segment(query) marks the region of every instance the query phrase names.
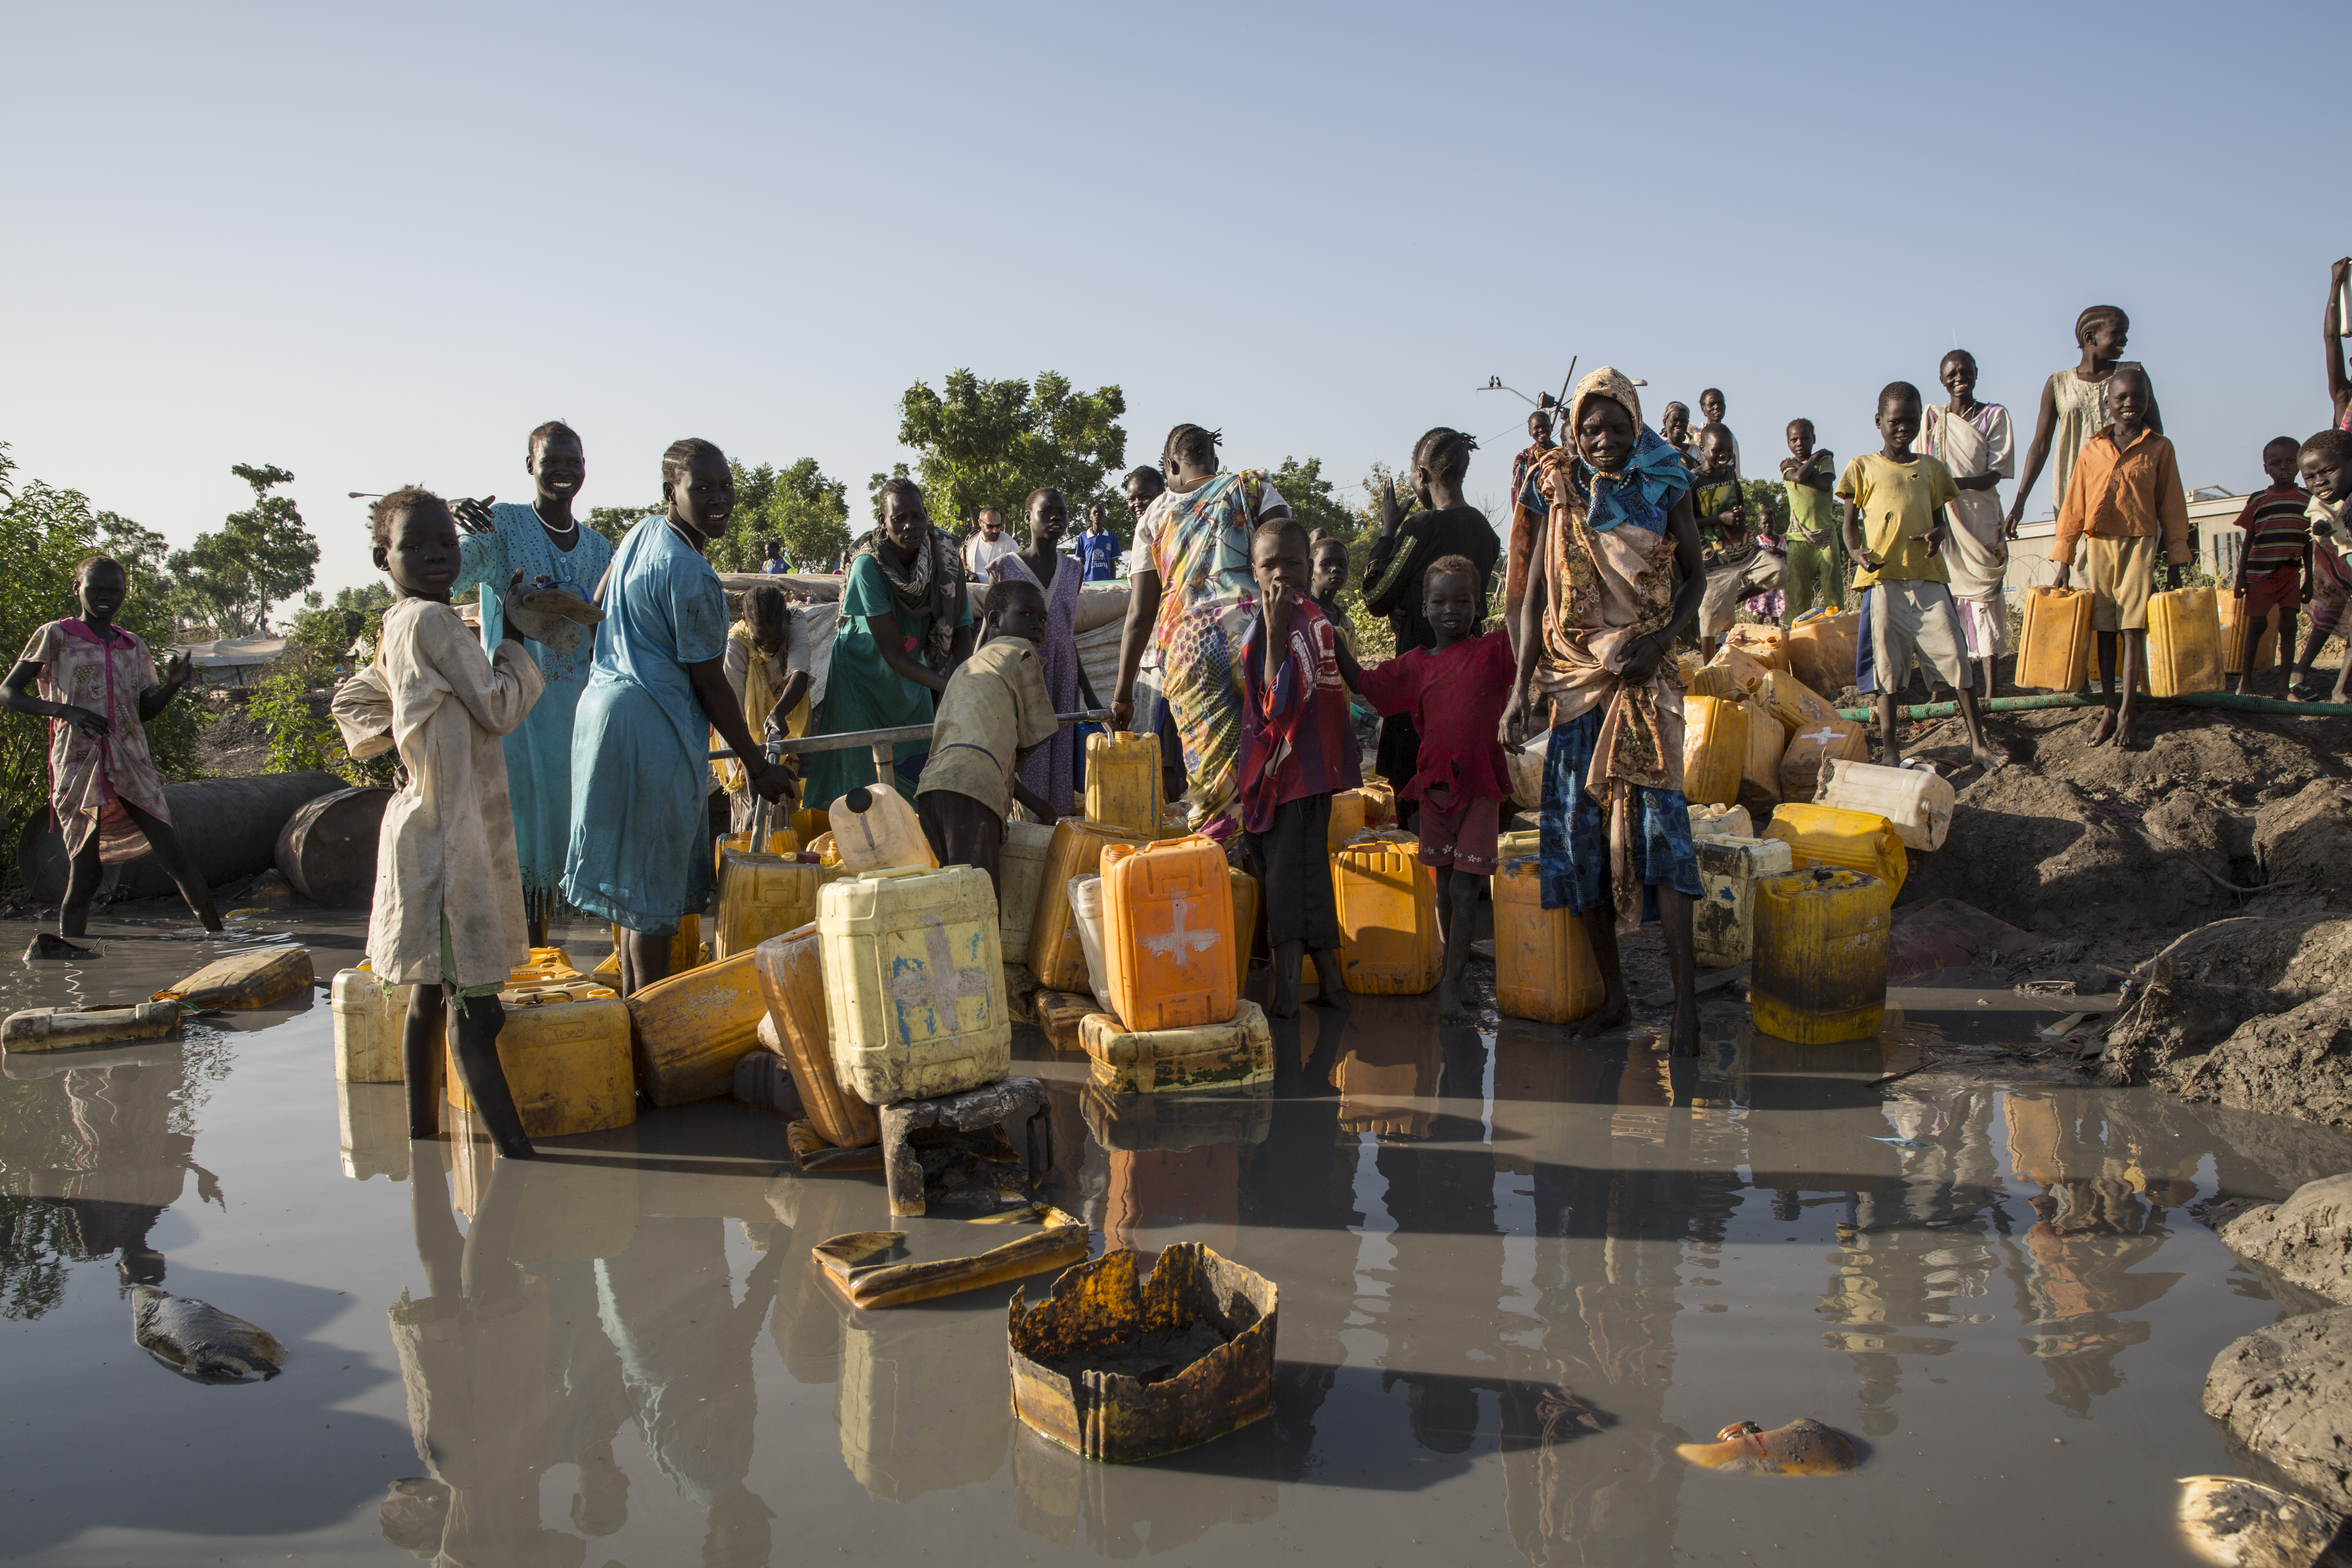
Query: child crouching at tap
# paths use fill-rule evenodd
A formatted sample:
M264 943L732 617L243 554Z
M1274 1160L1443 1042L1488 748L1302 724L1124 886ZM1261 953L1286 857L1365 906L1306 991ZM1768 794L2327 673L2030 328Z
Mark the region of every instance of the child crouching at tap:
M1359 673L1356 689L1384 715L1409 713L1419 742L1414 773L1397 796L1418 804L1419 859L1437 871L1437 912L1445 957L1438 1000L1442 1017L1454 1020L1464 1014L1462 977L1473 938L1479 890L1496 868L1501 804L1511 794L1508 767L1496 731L1510 695L1516 663L1507 634L1499 629L1479 635L1482 574L1465 555L1446 555L1429 565L1423 578L1423 613L1437 637L1433 648L1416 648Z
M2342 513L2352 500L2352 430L2332 429L2318 432L2303 444L2299 457L2299 470L2314 500ZM2309 680L2310 668L2326 635L2335 628L2344 603L2340 595L2332 599L2323 591L2321 605L2315 607L2312 639L2305 648L2301 663L2304 679ZM2352 650L2347 652L2328 700L2338 704L2347 700L2347 681L2352 681ZM2326 625L2321 626L2321 609L2330 611Z
M1606 993L1601 1007L1574 1026L1580 1037L1601 1034L1631 1019L1617 938L1651 918L1662 924L1675 1002L1669 1048L1679 1057L1698 1054L1692 909L1701 891L1684 790L1682 690L1670 657L1674 642L1697 615L1708 583L1691 496L1693 477L1675 447L1642 424L1638 394L1630 379L1604 365L1580 382L1569 404L1564 445L1542 455L1534 479L1548 510L1534 531L1512 692L1498 729L1498 741L1513 744L1520 724L1549 710L1539 846L1544 908L1567 908L1582 920Z
M1237 657L1244 690L1238 789L1246 848L1258 868L1274 973L1269 1014L1295 1017L1300 1004L1302 959L1311 952L1318 973L1318 1005L1344 1010L1339 923L1328 840L1331 795L1361 784L1359 753L1346 691L1362 674L1339 639L1336 628L1310 596L1308 537L1303 526L1287 517L1260 524L1252 541L1251 568L1258 596L1249 607Z
M392 578L395 597L383 615L376 665L337 692L334 712L347 737L390 735L409 777L383 813L367 951L371 966L384 984L415 984L404 1035L403 1063L412 1139L437 1136L435 1016L446 1005L453 1016L451 1057L469 1098L502 1156L533 1157L496 1048L505 1016L498 995L530 950L508 785L503 738L523 721L544 685L512 616L493 658L449 601L461 554L456 521L442 499L412 486L384 496L371 508L373 563Z
M1042 823L1055 823L1056 814L1017 774L1032 750L1051 741L1058 730L1055 705L1046 689L1042 648L1050 618L1045 596L1032 580L1004 577L990 584L977 650L953 671L940 700L929 755L915 793L919 819L933 853L941 865L963 864L986 870L1002 902L1001 856L1010 803L1015 798Z

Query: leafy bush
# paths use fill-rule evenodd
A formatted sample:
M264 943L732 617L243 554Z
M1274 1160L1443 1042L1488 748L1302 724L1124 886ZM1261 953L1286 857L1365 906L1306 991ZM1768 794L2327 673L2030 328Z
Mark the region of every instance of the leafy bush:
M318 710L312 702L314 670L308 661L291 655L255 687L247 705L248 716L269 730L269 772L329 772L353 784L389 784L397 764L396 753L388 752L363 763L352 758L331 715Z

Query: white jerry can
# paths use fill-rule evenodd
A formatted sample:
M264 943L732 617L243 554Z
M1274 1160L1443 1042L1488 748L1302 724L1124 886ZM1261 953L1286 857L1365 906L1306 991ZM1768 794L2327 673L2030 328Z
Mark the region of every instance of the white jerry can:
M1786 874L1792 868L1792 853L1785 840L1731 837L1696 837L1694 847L1703 894L1694 906L1695 962L1701 967L1722 969L1750 962L1753 950L1757 885L1769 877Z
M958 865L941 869L895 866L826 884L818 894L818 922L834 1064L843 1087L873 1106L933 1097L995 1083L1010 1072L1010 1026L993 887L984 870Z

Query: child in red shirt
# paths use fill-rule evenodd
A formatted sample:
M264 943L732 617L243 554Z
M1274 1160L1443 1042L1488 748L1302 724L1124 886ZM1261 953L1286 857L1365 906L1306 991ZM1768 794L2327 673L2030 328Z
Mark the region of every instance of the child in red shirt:
M1423 576L1423 614L1435 634L1435 644L1357 672L1354 688L1384 715L1411 714L1419 742L1414 774L1398 792L1399 799L1417 802L1421 861L1438 872L1437 910L1445 957L1438 1001L1442 1017L1462 1013L1462 975L1469 952L1479 891L1496 868L1501 803L1512 794L1507 762L1497 736L1502 712L1510 697L1516 667L1507 633L1499 629L1477 636L1482 575L1468 558L1450 554L1433 563Z

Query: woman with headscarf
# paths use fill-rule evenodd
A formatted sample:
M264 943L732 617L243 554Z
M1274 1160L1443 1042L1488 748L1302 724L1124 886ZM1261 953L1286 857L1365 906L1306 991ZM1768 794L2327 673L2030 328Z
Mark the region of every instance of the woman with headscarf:
M1564 444L1543 457L1537 478L1549 511L1538 527L1522 614L1517 682L1502 724L1505 742L1512 745L1535 700L1549 706L1540 841L1543 907L1570 909L1583 920L1607 992L1601 1008L1576 1026L1580 1036L1622 1026L1631 1015L1618 952L1618 934L1653 918L1663 923L1675 1001L1670 1044L1678 1056L1697 1053L1692 922L1693 900L1701 894L1683 788L1683 694L1671 653L1675 639L1696 614L1706 582L1687 469L1675 449L1642 424L1638 395L1627 377L1605 365L1580 381L1570 401Z
M877 496L877 526L853 545L824 695L812 732L824 735L932 723L936 700L952 670L971 651L973 630L963 565L954 538L931 524L919 487L899 476L886 482ZM823 810L852 789L877 782L870 749L855 747L811 753L806 760L803 805ZM910 800L929 748L894 753L894 771L902 776L897 792Z
M1192 830L1228 844L1240 833L1236 781L1241 739L1242 689L1236 655L1249 618L1241 606L1254 601L1250 542L1258 524L1291 517L1291 510L1259 470L1223 472L1217 468L1216 435L1192 424L1172 429L1162 450L1167 489L1150 504L1136 531L1129 603L1112 705L1118 727L1125 729L1132 713L1137 676L1148 648L1158 657L1166 713L1160 733L1181 739Z

